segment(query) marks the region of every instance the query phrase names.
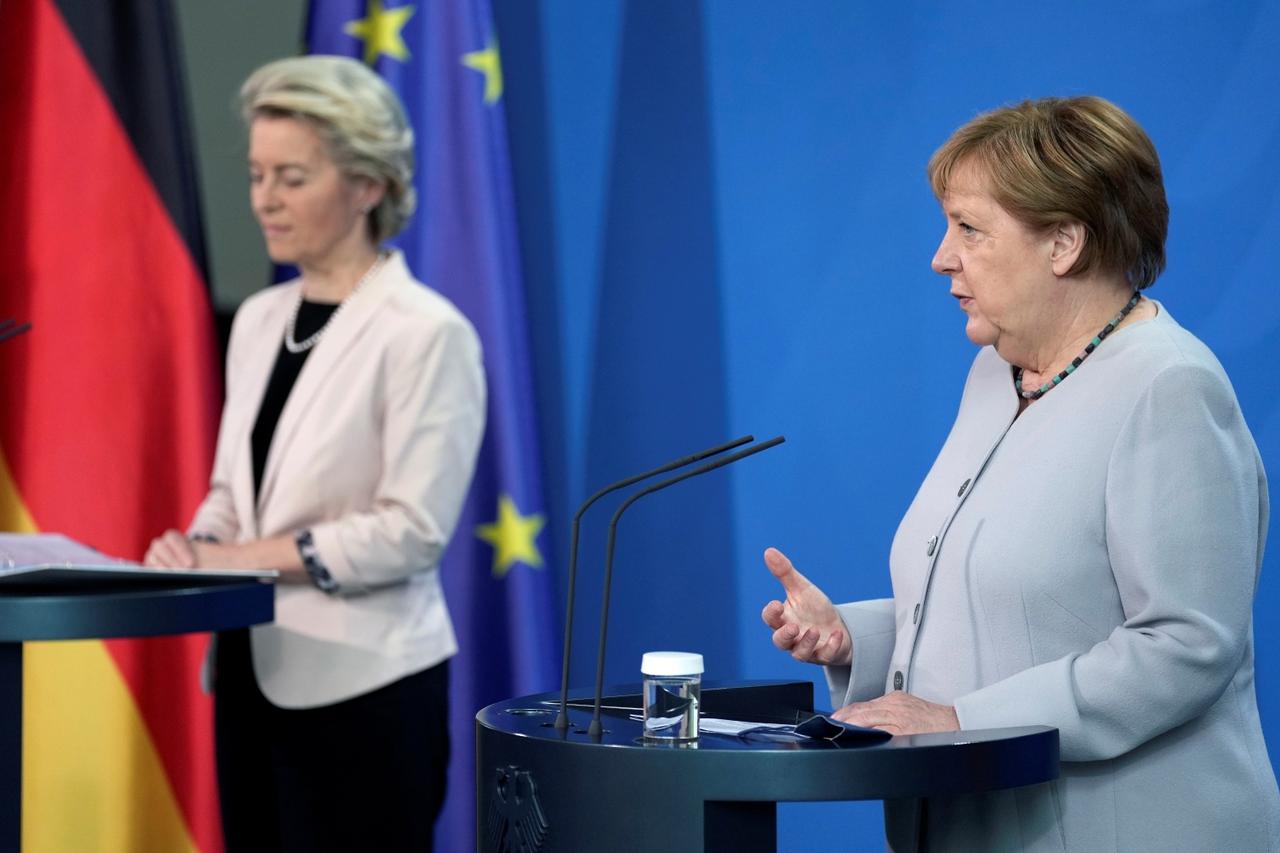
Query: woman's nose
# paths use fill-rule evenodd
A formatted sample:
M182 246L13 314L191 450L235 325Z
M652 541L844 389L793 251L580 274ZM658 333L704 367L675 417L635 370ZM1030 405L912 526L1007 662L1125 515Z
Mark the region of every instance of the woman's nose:
M266 178L251 187L251 205L254 210L272 210L278 203L278 198L273 183Z
M950 234L949 230L943 237L931 262L931 267L934 272L944 275L952 275L958 268L958 262L955 252L951 249Z

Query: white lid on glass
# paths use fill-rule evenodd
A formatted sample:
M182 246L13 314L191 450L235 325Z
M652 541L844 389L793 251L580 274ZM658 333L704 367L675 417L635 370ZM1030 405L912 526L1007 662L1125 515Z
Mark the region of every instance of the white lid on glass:
M697 675L702 674L704 670L702 655L697 653L675 652L649 652L643 654L641 668L642 674L656 676L674 676Z

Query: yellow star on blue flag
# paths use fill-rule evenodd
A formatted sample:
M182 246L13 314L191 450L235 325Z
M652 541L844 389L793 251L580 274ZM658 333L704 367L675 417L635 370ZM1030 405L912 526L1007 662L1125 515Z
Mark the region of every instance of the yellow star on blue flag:
M453 540L441 559L440 576L460 648L452 666L467 677L450 684L450 726L455 754L467 754L476 710L501 697L537 693L559 683L561 662L551 536L543 486L532 370L504 110L504 74L489 0L307 0L306 39L308 53L350 56L376 69L403 102L415 125L414 156L423 167L415 178L420 211L396 241L416 275L464 310L484 345L490 415L475 465L474 484L458 514ZM437 827L438 849L475 850L475 768L463 760L450 769L450 794ZM464 226L444 230L430 225L441 220Z
M537 569L543 567L543 560L536 543L536 538L545 524L545 517L540 514L523 516L509 495L504 494L499 498L497 520L493 523L477 525L476 536L494 546L494 555L492 572L495 577L504 577L512 566L520 562Z
M461 62L464 66L481 73L485 76L484 102L488 105L496 103L501 97L503 90L503 80L500 57L495 37L490 36L484 49L463 54Z
M342 29L345 33L360 39L364 42L363 62L371 67L380 55L386 55L402 62L411 55L402 37L402 30L414 12L415 7L411 5L389 9L384 8L381 0L370 0L365 18L347 22Z

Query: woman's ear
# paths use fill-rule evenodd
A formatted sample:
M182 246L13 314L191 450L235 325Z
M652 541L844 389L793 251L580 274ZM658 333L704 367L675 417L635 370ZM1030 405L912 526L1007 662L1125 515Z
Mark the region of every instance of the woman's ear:
M379 205L386 193L386 182L372 180L366 177L360 176L352 179L356 183L358 208L366 215Z
M1050 259L1053 273L1060 277L1067 275L1074 267L1082 252L1087 238L1087 233L1082 223L1075 221L1064 221L1054 227Z

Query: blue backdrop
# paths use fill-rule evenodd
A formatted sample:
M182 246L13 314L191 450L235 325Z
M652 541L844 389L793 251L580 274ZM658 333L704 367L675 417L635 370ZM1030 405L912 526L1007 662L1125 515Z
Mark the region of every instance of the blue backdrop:
M1266 462L1280 481L1280 306L1269 262L1280 243L1280 60L1280 3L1080 2L1052 11L1022 3L963 4L653 0L497 0L545 461L552 527L562 538L574 505L603 482L730 436L787 434L788 445L636 507L621 528L608 679L635 680L641 651L664 646L702 650L712 679L817 676L774 650L757 614L776 592L759 558L766 545L778 545L835 598L845 600L888 595L887 556L893 531L951 424L973 349L963 335L963 317L928 264L944 225L922 171L929 155L954 128L982 110L1030 97L1092 93L1114 100L1142 122L1161 153L1172 211L1168 271L1150 293L1212 347L1227 368ZM842 831L854 850L881 844L878 804L805 804L780 809L780 850L810 850ZM1258 690L1273 756L1280 747L1280 654L1271 617L1280 610L1275 540L1257 599ZM581 642L572 681L589 683L603 541L584 537Z

